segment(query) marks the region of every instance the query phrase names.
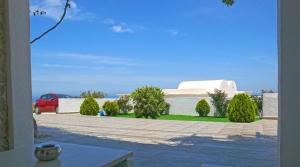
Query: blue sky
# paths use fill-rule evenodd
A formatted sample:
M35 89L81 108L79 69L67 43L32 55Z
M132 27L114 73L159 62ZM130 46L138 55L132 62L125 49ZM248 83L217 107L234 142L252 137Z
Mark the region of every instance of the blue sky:
M99 1L85 0L73 0L66 20L55 30L42 39L32 45L32 73L33 95L51 92L67 93L75 95L84 90L100 90L110 93L127 93L140 86L149 85L158 86L162 88L176 88L179 82L185 80L204 80L217 79L236 80L239 90L248 90L256 92L262 89L272 89L277 90L277 57L276 0L236 0L235 6L228 8L218 0L119 0L103 0ZM31 0L31 10L38 9L44 10L48 13L43 16L31 16L31 38L33 38L55 23L61 14L64 0Z

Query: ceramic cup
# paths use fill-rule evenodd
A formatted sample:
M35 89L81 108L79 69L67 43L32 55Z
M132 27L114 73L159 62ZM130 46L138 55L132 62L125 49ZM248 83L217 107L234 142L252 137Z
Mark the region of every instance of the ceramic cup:
M36 146L34 154L35 154L35 157L41 161L49 161L57 159L60 154L62 149L61 148L58 144L42 144L38 146Z

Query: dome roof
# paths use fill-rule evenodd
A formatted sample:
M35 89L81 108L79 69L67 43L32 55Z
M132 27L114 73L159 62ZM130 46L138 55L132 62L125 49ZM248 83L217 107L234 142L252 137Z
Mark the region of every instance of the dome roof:
M220 90L225 89L225 88L228 84L227 85L227 81L223 80L208 80L204 81L184 81L179 84L178 89L203 89L207 90L214 91L214 89L218 89Z
M230 97L234 96L237 92L237 87L235 81L217 80L206 80L204 81L184 81L180 83L177 89L171 90L172 89L165 90L165 93L168 94L174 94L172 95L179 94L202 94L213 93L215 89L221 90L225 92Z

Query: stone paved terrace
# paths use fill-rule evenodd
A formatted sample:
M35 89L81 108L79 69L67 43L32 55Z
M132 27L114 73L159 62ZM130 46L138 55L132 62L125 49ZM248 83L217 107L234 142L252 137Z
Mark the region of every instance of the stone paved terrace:
M201 166L206 167L226 167L230 166L243 167L270 167L277 166L277 120L263 120L248 124L232 123L197 122L183 121L152 120L140 119L113 118L109 117L103 118L98 117L82 116L78 114L43 114L41 115L34 115L40 128L41 137L35 142L49 141L48 140L89 145L130 150L134 152L134 166L141 167L178 167L197 167Z

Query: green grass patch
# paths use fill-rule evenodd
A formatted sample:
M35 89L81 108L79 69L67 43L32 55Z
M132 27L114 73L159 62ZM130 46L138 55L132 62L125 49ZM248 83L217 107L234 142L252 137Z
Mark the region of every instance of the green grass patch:
M212 117L201 117L197 116L181 115L162 115L158 118L156 119L161 120L172 120L189 121L198 121L215 122L230 122L228 118ZM126 115L118 115L114 117L125 118L136 118L135 116L135 114L134 113L130 113ZM137 118L138 119L146 119L144 118ZM261 119L257 118L256 121Z
M227 118L210 117L200 117L196 116L182 115L162 115L158 118L156 119L161 120L174 120L191 121L200 121L217 122L229 122L229 119ZM126 115L119 115L115 117L128 118L136 118L134 113L130 113ZM143 118L137 118L140 119L145 119Z

